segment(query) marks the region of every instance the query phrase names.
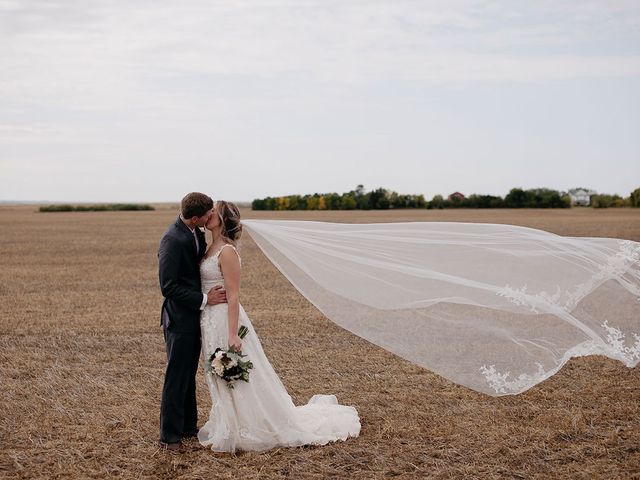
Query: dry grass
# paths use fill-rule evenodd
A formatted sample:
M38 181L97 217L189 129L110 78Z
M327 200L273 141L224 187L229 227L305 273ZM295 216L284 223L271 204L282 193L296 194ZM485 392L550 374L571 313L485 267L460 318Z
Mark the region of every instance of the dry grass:
M187 453L175 454L157 450L159 401L164 365L164 348L158 322L160 303L155 252L159 238L175 213L167 208L151 212L35 213L35 207L1 207L0 212L0 302L0 476L7 478L299 478L640 478L640 371L599 356L572 360L559 374L517 397L491 398L463 388L409 363L342 330L323 317L291 287L248 238L243 242L243 302L258 331L267 353L296 403L304 403L314 393L337 393L340 402L357 406L363 425L361 437L329 446L281 449L265 453L215 454L191 441ZM474 221L521 224L575 236L611 236L640 240L640 210L575 210L555 211L538 210L353 212L245 212L247 217L296 218L362 222L381 221ZM202 424L211 404L200 376L199 404ZM349 362L357 354L362 366L355 372ZM286 365L290 354L299 369Z

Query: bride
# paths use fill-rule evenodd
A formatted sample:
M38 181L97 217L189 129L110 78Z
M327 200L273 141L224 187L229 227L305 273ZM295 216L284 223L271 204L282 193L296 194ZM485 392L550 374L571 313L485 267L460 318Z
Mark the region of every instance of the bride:
M201 444L215 451L225 452L266 450L276 447L290 447L311 444L323 445L329 442L358 436L361 428L357 411L354 407L339 405L334 395L314 395L306 405L295 406L281 381L266 357L251 322L239 301L241 260L236 249L236 243L242 232L239 210L232 202L218 201L214 208L214 213L205 227L212 233L213 241L200 265L203 293L215 286L224 285L227 297L227 304L207 305L201 315L202 350L206 359L219 347L225 349L230 346L243 353L253 364L249 382L237 381L231 390L225 380L208 372L204 373L213 403L207 423L198 431L198 438ZM249 333L241 340L237 333L240 326L246 326Z

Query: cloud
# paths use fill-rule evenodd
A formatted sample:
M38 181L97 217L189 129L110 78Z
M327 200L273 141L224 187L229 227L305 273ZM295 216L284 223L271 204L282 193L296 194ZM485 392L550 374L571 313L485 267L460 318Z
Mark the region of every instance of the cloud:
M406 2L301 2L297 1L253 2L119 2L39 1L1 3L0 61L4 68L0 89L2 97L21 97L28 101L101 106L123 106L144 93L150 78L160 75L188 75L284 77L293 73L304 74L323 82L351 84L392 79L438 82L520 82L606 76L636 76L640 74L640 54L623 45L640 43L636 26L640 17L640 7L632 2L537 2L526 6L505 2L458 1Z
M0 0L0 150L0 161L29 163L30 176L59 165L90 173L89 158L102 180L129 161L145 162L146 175L152 157L161 172L186 156L208 160L213 150L218 157L238 161L265 175L270 171L261 162L276 161L298 173L301 160L339 166L345 155L375 164L370 171L385 173L383 161L397 150L393 144L401 136L407 168L415 168L430 147L438 156L462 162L463 153L449 147L457 142L460 128L472 133L493 113L495 144L482 145L492 152L501 152L500 137L518 117L514 107L500 103L499 91L516 87L537 98L530 110L540 103L536 96L548 93L557 118L567 118L566 124L578 124L569 110L585 103L580 93L586 83L626 84L620 95L635 101L638 92L627 85L640 76L640 6L637 1L550 1L523 2L477 0L385 1L367 0L169 1L163 0ZM637 143L626 138L632 108L621 106L599 91L594 93L624 148L624 158L637 157ZM440 139L425 143L420 121L435 123ZM568 84L561 95L577 92L564 107L550 86ZM284 192L293 181L285 175L277 187ZM519 145L495 155L513 156ZM540 138L541 150L557 140ZM488 107L481 95L497 99ZM579 155L584 152L576 145L567 150ZM526 97L512 94L512 103Z

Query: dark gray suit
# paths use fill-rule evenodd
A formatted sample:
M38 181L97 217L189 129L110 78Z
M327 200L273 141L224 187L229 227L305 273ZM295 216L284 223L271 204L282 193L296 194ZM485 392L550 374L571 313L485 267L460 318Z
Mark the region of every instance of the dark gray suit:
M161 318L166 346L167 362L162 398L160 420L160 441L168 443L174 443L180 441L183 435L195 431L197 426L196 386L195 379L198 368L201 347L200 330L200 311L203 301L199 268L199 262L206 250L205 234L196 227L200 249L197 253L194 235L179 217L165 232L161 240L158 255L160 288L165 299L162 306Z

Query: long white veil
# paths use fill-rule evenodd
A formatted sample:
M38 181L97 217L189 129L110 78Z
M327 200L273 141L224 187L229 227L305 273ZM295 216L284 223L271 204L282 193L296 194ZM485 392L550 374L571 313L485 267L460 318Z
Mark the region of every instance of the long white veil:
M247 220L243 222L255 242L291 283L330 320L359 336L402 357L469 388L492 395L518 394L556 373L570 357L601 353L634 368L640 359L640 243L618 239L564 237L534 229L509 225L441 222L365 224L347 224L301 221Z

